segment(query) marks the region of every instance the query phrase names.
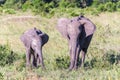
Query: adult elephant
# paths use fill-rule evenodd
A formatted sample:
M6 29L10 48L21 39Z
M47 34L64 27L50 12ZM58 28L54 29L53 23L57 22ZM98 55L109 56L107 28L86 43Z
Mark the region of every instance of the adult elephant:
M76 17L72 19L62 18L58 20L57 27L58 30L63 36L64 37L68 40L69 46L70 59L70 63L69 70L76 69L77 69L78 65L80 51L82 53L81 64L82 67L84 65L85 55L87 52L87 50L93 35L96 29L96 26L87 18L83 16L78 16L80 17Z
M38 29L34 28L29 30L28 30L24 32L20 38L24 45L26 49L26 66L30 66L31 56L32 58L32 66L37 67L39 66L37 65L41 65L42 68L45 68L44 65L43 61L42 48L44 44L48 42L49 36L45 33L44 33Z

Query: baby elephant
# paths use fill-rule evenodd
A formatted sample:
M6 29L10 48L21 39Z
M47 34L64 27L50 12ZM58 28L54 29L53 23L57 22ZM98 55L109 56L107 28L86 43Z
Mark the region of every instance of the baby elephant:
M48 42L49 36L38 29L34 28L29 30L28 30L24 32L20 38L24 45L26 49L26 66L30 66L30 61L32 60L32 66L37 67L38 67L40 64L42 68L45 68L44 65L42 53L42 46L46 43ZM32 59L31 58L32 56Z

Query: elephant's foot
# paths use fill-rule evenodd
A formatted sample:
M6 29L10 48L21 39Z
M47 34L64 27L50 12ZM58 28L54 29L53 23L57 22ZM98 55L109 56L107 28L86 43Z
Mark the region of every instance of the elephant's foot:
M26 67L30 67L30 63L26 63Z
M41 67L43 70L47 70L46 69L44 65L41 65Z
M32 64L33 69L34 68L38 68L36 67L38 66L35 60Z
M82 62L80 66L82 68L84 68L84 64Z
M73 68L73 66L69 66L69 70L70 72Z
M76 70L78 69L78 66L74 66L73 69Z
M30 71L31 69L31 68L30 64L26 64L26 70Z

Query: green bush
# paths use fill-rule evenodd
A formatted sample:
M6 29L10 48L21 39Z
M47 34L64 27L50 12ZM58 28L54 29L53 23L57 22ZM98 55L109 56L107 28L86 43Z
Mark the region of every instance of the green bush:
M100 57L95 57L90 60L85 62L84 66L86 67L84 68L90 69L88 68L93 68L106 69L111 69L113 66L114 65L120 64L120 55L119 54L115 55L116 52L112 50L107 51L104 55L103 55Z
M3 12L3 8L1 6L0 9L0 14Z
M99 58L94 57L94 58L89 61L86 61L84 65L85 69L87 68L88 69L94 68L101 69L110 69L112 66L109 62Z
M0 71L0 80L4 80L4 77L2 73Z
M109 2L105 4L105 7L106 11L111 12L116 11L116 4L111 2Z
M16 58L19 58L17 54L16 54L11 50L9 45L0 45L0 66L10 65L16 60L18 59Z
M102 58L104 61L108 61L111 65L115 63L116 61L116 55L113 53L116 53L112 50L110 50L105 54L104 54Z
M6 0L4 5L2 6L5 8L20 9L21 9L22 3L22 1L20 0Z
M4 5L5 8L12 8L15 2L15 0L6 0L6 1Z
M119 2L118 1L116 5L117 11L120 11L120 1Z
M59 3L59 7L62 8L66 8L69 4L69 2L64 0L61 0Z
M100 2L98 0L94 0L91 6L94 7L98 7L99 4L100 6Z
M100 4L97 9L98 11L103 12L106 10L104 4Z
M4 8L3 13L11 14L15 14L16 13L14 9L5 9Z
M53 67L60 69L67 69L69 65L70 61L69 56L59 56L61 57L57 57L55 60L55 66Z
M25 11L26 11L26 10L31 8L31 2L30 1L26 1L22 6L22 10Z

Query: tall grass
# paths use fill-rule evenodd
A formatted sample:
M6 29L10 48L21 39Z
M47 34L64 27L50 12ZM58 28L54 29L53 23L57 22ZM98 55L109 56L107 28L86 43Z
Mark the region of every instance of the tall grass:
M24 59L22 58L17 60L13 63L14 65L7 66L7 65L4 67L0 67L1 72L0 73L0 77L4 78L5 80L9 79L10 80L21 80L38 79L39 77L43 80L119 80L120 78L120 64L117 64L117 60L119 63L119 56L117 59L117 55L118 57L120 53L120 46L119 48L120 42L120 36L119 38L120 32L120 26L119 28L120 21L120 17L119 12L111 13L105 12L107 13L102 13L97 16L93 15L90 15L86 14L85 16L92 20L96 25L97 29L94 35L86 56L86 60L85 62L86 66L83 70L83 68L78 69L77 71L73 71L69 72L67 71L66 67L69 62L69 56L67 40L63 39L61 35L56 29L56 23L58 18L61 17L71 17L70 15L64 14L60 16L56 15L51 18L46 18L39 16L35 16L31 14L27 15L23 13L21 15L20 13L16 14L8 15L8 14L0 16L0 44L3 45L7 43L10 45L11 49L12 50L21 56L25 56L25 50L24 46L20 40L21 39L19 39L23 32L31 28L36 27L49 35L50 38L48 42L43 48L43 52L44 60L46 68L46 71L42 70L40 69L42 68L34 69L31 71L26 70L25 65ZM111 59L110 55L114 55L115 57L116 62L112 63L114 64L109 64L109 59ZM104 60L103 56L104 57L108 56ZM93 64L95 65L91 67L92 63Z

